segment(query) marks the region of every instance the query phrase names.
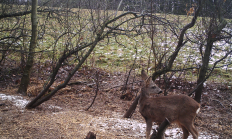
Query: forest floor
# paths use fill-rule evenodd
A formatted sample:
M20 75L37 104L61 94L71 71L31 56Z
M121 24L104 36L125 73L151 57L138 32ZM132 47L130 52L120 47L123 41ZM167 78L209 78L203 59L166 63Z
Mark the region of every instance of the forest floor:
M80 85L70 85L59 91L49 100L34 109L28 110L24 108L26 104L38 94L47 76L49 69L39 71L44 74L44 77L37 77L36 72L33 72L29 89L29 96L22 96L16 93L19 84L20 74L15 74L12 70L10 76L7 71L2 69L0 87L0 139L32 138L46 139L67 138L71 138L84 139L89 131L95 133L98 139L138 139L145 138L145 131L146 125L144 120L137 109L131 118L122 118L125 113L132 103L141 85L139 76L129 78L128 88L126 92L131 95L122 95L127 73L117 72L111 73L100 69L84 67L76 73L70 82L80 82ZM200 134L199 138L220 138L227 139L232 138L232 92L228 87L217 83L206 83L202 97L201 110L195 120L195 124ZM194 87L194 83L187 82L173 79L171 89L169 94L185 94ZM175 125L171 125L166 132L167 138L182 138L182 130ZM96 87L94 83L96 70L99 72L99 90L95 101L91 108L87 111L86 110L92 102L95 95ZM69 68L67 67L60 70L56 85L61 83ZM162 81L157 81L157 85L163 88ZM131 83L134 79L133 88Z

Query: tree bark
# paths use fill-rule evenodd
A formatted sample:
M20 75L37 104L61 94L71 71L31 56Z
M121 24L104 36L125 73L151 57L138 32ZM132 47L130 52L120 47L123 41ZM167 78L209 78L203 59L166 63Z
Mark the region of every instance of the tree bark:
M202 60L202 66L200 70L199 76L197 82L197 84L200 84L198 88L197 87L195 95L195 99L199 104L201 100L201 96L203 87L203 83L200 82L204 82L205 78L208 68L209 60L211 52L213 46L213 42L211 37L210 36L212 35L208 35L209 37L207 41L207 43L203 59Z
M137 106L139 98L140 98L140 95L138 95L135 99L131 106L130 107L124 115L123 118L131 118L131 117L135 110Z
M37 10L38 0L32 0L32 12L31 16L32 28L32 34L30 44L29 50L28 57L25 69L24 68L23 76L22 76L20 85L18 91L18 93L25 95L27 94L27 90L30 80L30 76L31 70L33 66L34 60L35 50L37 42L37 36L38 32L37 25L38 24L37 19Z

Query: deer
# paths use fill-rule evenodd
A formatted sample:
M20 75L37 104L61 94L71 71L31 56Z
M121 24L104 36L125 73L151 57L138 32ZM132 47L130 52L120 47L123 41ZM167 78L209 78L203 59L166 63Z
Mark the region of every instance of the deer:
M152 80L151 75L149 78L146 73L143 69L141 72L141 74L143 82L140 92L140 97L138 101L139 105L139 111L141 115L142 115L146 122L146 139L150 139L150 132L152 127L152 123L154 122L159 125L165 120L165 118L169 120L170 123L176 123L182 128L183 132L183 139L187 139L189 135L189 131L191 133L194 139L198 139L198 132L195 127L194 125L194 121L197 114L200 110L200 104L190 97L186 95L182 94L178 95L172 95L156 97L151 97L152 94L162 93L162 91Z

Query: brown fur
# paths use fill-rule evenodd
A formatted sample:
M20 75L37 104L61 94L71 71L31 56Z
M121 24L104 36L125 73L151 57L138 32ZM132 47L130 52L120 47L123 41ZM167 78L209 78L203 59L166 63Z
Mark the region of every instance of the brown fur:
M150 83L154 84L150 77L149 78L145 80L145 83L141 89L141 95L139 100L139 104L140 106L139 110L142 116L145 118L147 126L146 133L146 138L149 139L152 123L155 122L159 125L167 118L170 122L171 123L176 123L182 128L184 135L183 134L183 139L187 139L188 135L189 137L189 132L192 134L194 139L198 139L198 133L194 126L194 118L195 120L197 110L200 108L200 104L198 103L193 99L188 96L184 95L176 95L166 96L154 98L150 98L149 95L153 93L160 93L156 91L152 91L152 88L150 88ZM142 72L142 76L144 80L146 75ZM157 87L156 90L158 90Z

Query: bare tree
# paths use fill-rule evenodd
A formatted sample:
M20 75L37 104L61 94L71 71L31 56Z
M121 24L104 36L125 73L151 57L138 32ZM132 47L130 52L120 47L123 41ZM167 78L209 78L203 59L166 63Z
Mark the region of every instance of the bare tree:
M191 28L195 25L196 21L202 6L201 0L199 0L199 4L194 16L193 17L191 23L188 24L183 27L179 35L178 40L177 47L176 45L175 50L168 59L168 61L164 63L167 63L167 65L165 65L165 67L153 73L152 78L154 80L160 75L161 75L172 70L172 67L175 60L178 55L178 54L180 50L184 45L187 41L184 41L184 36L187 30Z
M223 16L223 12L222 1L219 1L215 0L213 2L214 8L210 11L214 13L213 14L210 19L207 25L208 27L204 29L207 30L206 39L206 44L204 49L203 51L203 46L200 47L200 51L202 56L202 66L201 66L197 82L198 85L196 89L195 90L195 100L199 102L201 101L201 96L203 88L203 84L209 76L210 74L207 75L207 72L210 71L212 72L214 69L215 68L209 69L209 63L210 59L212 56L212 50L216 47L214 44L215 42L222 41L228 38L231 38L231 34L228 32L222 30L226 28L227 22L224 18ZM224 57L222 57L222 59L220 61L224 59L230 54L231 54L231 50L227 50ZM215 62L214 67L215 67L218 62Z
M21 47L18 42L19 42L22 37L30 37L25 35L23 32L21 33L18 33L22 31L20 30L24 30L24 32L29 31L20 25L23 23L25 26L26 22L25 20L22 23L20 18L21 17L27 15L31 13L31 9L30 8L29 3L24 6L22 6L18 3L13 3L13 4L8 1L9 2L2 3L1 6L0 19L3 26L2 27L0 31L3 34L0 39L1 41L1 47L2 49L0 51L2 53L0 61L0 64L3 64L3 60L4 61L6 56L11 54L12 52L16 51L18 47Z
M75 33L67 30L57 38L56 42L58 42L62 37L67 37L67 41L66 46L57 62L53 69L53 71L50 76L49 80L44 88L37 97L32 100L25 108L33 108L48 100L60 89L65 87L71 79L75 73L82 65L93 51L99 42L103 40L113 34L123 34L123 32L135 32L137 24L133 29L120 29L124 24L134 20L139 19L145 15L139 15L133 12L119 13L115 16L115 13L107 11L101 10L101 5L98 5L98 3L90 3L93 1L89 1L89 9L85 10L79 10L75 12L70 9L68 13L72 19L76 18L77 22L72 21L74 22L71 25L75 26L80 29ZM57 74L59 70L63 65L63 63L68 61L74 57L75 55L77 63L75 67L69 72L63 83L59 85L53 90L45 96L44 96L48 91L49 87L53 84L56 79ZM78 41L75 42L75 44L71 43L72 38L76 38ZM91 30L89 34L85 34L87 30ZM83 15L85 11L86 15L87 16L83 16ZM75 24L78 22L79 24L78 26ZM55 48L56 44L55 42Z
M0 38L0 52L1 54L0 65L5 65L3 64L11 61L5 57L14 55L17 57L19 53L21 62L19 66L16 63L14 68L9 70L15 70L17 74L25 71L21 81L21 85L17 93L21 93L26 95L27 87L29 82L29 78L30 74L29 73L33 65L33 59L36 55L36 48L38 40L40 41L43 37L44 32L42 28L45 26L38 25L39 21L36 16L38 11L40 14L58 11L46 8L42 8L37 6L32 5L29 1L23 3L19 1L6 1L1 4L0 17L2 27L0 31L2 34ZM26 58L27 60L27 66L26 63ZM39 36L37 40L38 33ZM29 18L30 16L31 14L31 18ZM33 3L34 5L34 0Z
M38 22L37 21L37 10L38 0L33 0L32 3L32 11L31 16L32 28L32 32L30 44L28 56L26 66L24 70L20 85L19 90L18 88L18 93L25 95L27 94L27 89L30 81L30 77L31 71L33 64L34 60L35 50L37 43L37 34L38 36L37 26Z

